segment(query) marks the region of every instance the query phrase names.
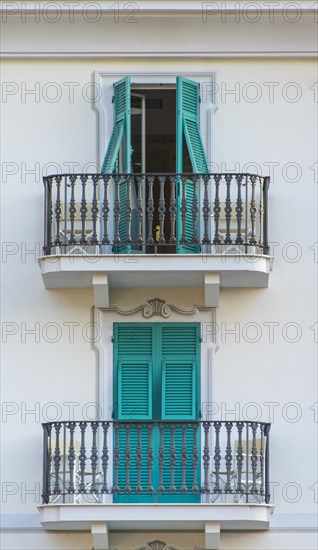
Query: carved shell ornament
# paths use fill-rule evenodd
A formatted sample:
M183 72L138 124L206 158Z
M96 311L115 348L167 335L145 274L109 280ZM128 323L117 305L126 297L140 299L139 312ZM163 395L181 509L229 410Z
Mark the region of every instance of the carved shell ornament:
M178 548L174 546L166 545L166 543L162 541L156 540L151 542L150 542L145 545L140 547L137 549L135 550L178 550Z
M172 303L166 301L159 298L154 298L147 301L146 303L140 304L132 308L122 308L118 306L114 307L115 311L123 315L130 315L137 312L141 311L144 318L148 319L154 316L160 316L166 319L170 317L173 311L185 315L192 315L196 313L198 308L195 305L191 308L186 308L178 306Z

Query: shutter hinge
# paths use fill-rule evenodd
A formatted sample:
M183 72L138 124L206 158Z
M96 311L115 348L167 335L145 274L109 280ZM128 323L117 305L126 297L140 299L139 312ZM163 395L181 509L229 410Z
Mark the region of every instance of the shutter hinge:
M113 104L115 100L115 96L112 96L112 102Z
M111 341L113 343L115 343L115 338L116 337L112 336Z
M199 103L201 103L201 96L199 94Z
M203 339L200 335L199 340L199 342L202 343L203 341Z
M198 413L199 418L202 418L202 413L200 410Z

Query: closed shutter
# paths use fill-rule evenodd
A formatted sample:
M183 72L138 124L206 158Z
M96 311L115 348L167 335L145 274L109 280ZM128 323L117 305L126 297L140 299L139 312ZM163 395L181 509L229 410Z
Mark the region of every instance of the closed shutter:
M117 403L115 407L114 415L116 419L125 421L134 420L152 420L153 372L153 326L144 324L120 323L114 325L115 354L114 359L116 367L114 372ZM119 463L118 482L120 491L124 492L128 482L132 491L135 491L138 483L137 466L138 442L138 430L135 423L120 426L118 435L119 451ZM146 493L148 483L147 454L149 439L148 429L143 426L140 431L140 443L142 458L139 480L142 492ZM151 496L130 494L115 495L114 502L151 502ZM127 479L126 462L126 451L130 452L129 474Z
M176 170L178 174L184 172L183 149L184 138L187 147L191 163L193 173L209 173L208 165L200 133L199 124L199 102L200 98L199 83L190 80L183 77L177 77L177 123L176 150L177 165ZM191 244L194 234L193 217L192 210L194 194L194 186L192 181L188 180L185 185L187 208L185 228L185 233L186 239L189 244L178 245L177 250L178 253L198 253L200 249L199 245ZM178 202L177 239L179 243L182 235L181 201L182 199L182 184L179 178L178 183ZM197 185L197 197L198 203L200 206L199 190ZM197 229L197 235L199 235L199 231L200 211Z
M199 352L200 332L199 325L193 324L168 324L161 326L162 377L161 400L161 415L163 420L175 421L193 421L198 419L198 395L197 388L199 376L199 367L200 361ZM175 448L175 468L172 472L169 455L165 456L165 464L163 476L163 484L166 490L172 490L174 485L176 492L176 496L164 495L160 498L160 502L196 502L199 498L195 495L179 495L182 488L182 461L185 461L185 481L187 489L191 492L195 479L199 479L198 469L193 467L193 455L196 449L199 454L199 433L196 425L185 422L176 426L171 422L164 432L164 445L165 449Z

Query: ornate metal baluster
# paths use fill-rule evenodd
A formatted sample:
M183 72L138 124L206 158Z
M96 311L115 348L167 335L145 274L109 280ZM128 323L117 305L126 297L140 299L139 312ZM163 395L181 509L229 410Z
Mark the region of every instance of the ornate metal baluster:
M53 183L52 178L47 178L46 182L47 182L46 190L47 204L47 250L50 254L53 245L52 234L53 218L53 214L52 191L52 187Z
M169 176L170 186L170 204L169 208L170 218L170 234L169 243L171 244L175 244L176 242L176 197L175 193L176 189L176 178L173 176Z
M56 195L55 210L56 230L56 234L54 242L55 246L61 246L60 232L61 212L62 212L61 207L61 197L60 193L61 189L61 184L62 176L57 176L55 177L56 185Z
M244 426L243 422L237 422L238 437L237 456L236 454L237 466L237 482L236 493L242 493L244 490L242 483L242 478L243 456L242 435L243 428Z
M215 228L214 233L213 244L218 245L222 244L222 240L219 231L219 224L221 208L220 205L220 188L221 176L219 175L214 175L213 178L214 178L215 186L215 195L213 211L214 213L214 218Z
M92 423L91 421L92 435L92 446L90 460L91 458L92 480L90 488L90 493L97 493L98 489L96 481L97 479L98 459L97 436L97 432L99 424L97 421L93 421Z
M125 462L126 480L124 491L126 493L131 493L130 480L130 469L131 457L130 436L131 426L128 422L126 425L125 423L126 439L125 453L124 458Z
M187 177L183 176L181 178L182 193L181 208L180 207L181 215L181 220L182 224L181 231L181 235L180 244L187 244L186 225L187 212L188 210L187 204L186 189L187 181Z
M70 176L71 188L71 194L69 211L70 217L70 236L68 242L68 244L76 244L75 227L76 213L75 192L75 184L77 177L76 175L72 175Z
M101 491L104 494L109 492L109 490L107 480L107 476L108 466L109 460L108 445L107 441L108 431L110 424L109 422L102 422L103 432L103 439L102 460L103 482L102 484Z
M251 494L256 494L258 493L257 482L257 469L258 463L257 442L256 444L257 431L258 423L254 422L251 423L252 435L252 444L251 457L252 477L252 481Z
M119 227L121 215L120 204L120 178L117 174L113 176L115 187L114 212L114 243L115 245L119 245L121 241L120 238Z
M44 503L49 503L49 498L53 491L51 486L52 478L52 439L51 435L52 429L52 425L48 423L44 429L44 452L47 448L47 456L44 455L44 476L43 481L44 479L43 488L44 488L43 495Z
M225 425L227 433L227 441L225 457L226 469L226 474L225 493L232 493L231 479L232 457L231 433L231 431L233 426L233 422L225 422Z
M182 492L180 493L187 493L186 477L187 455L186 437L187 429L187 424L182 422L181 426L182 438L181 459L182 478L180 491Z
M137 244L142 245L144 241L143 238L143 185L144 177L142 176L138 176L136 177L137 189L137 233L136 240Z
M114 477L112 493L118 493L120 492L119 481L118 483L119 472L120 458L119 437L120 423L118 422L114 422L114 440L115 438L114 444L113 455L114 473L113 475Z
M250 176L251 186L252 191L251 194L250 212L251 228L251 236L249 240L249 244L251 245L255 245L257 244L256 237L256 211L257 213L256 204L256 176Z
M125 209L126 219L126 244L131 244L132 242L131 234L132 230L131 226L132 220L132 211L131 196L131 192L132 176L130 175L126 175L124 181L122 181L121 185L126 185L127 187L126 205Z
M166 211L165 206L164 190L165 182L165 176L160 176L159 179L160 192L159 201L159 205L158 210L159 220L160 234L158 242L160 244L165 244L166 240L165 239L164 231L165 211Z
M86 184L88 177L87 175L81 175L80 177L82 185L82 191L81 206L80 210L81 214L81 231L82 231L80 240L80 244L84 244L83 245L87 244L86 233L86 222L88 207L87 209L86 192Z
M165 489L163 483L163 479L164 463L165 459L164 448L164 430L165 428L164 423L159 423L159 429L160 439L158 455L159 471L159 478L158 493L161 494L165 492Z
M136 493L142 493L141 479L142 457L141 437L142 423L138 422L136 423L137 435L137 441L136 456L136 460L137 478Z
M170 493L174 493L176 492L175 481L174 482L175 474L176 456L175 439L175 435L176 425L177 424L173 423L168 425L170 429L171 442L170 447L170 469L171 479L169 491Z
M108 183L111 176L109 175L103 175L104 189L103 205L102 209L103 221L103 234L102 245L106 245L110 244L110 242L108 234L108 226L109 214L110 210L108 196Z
M227 191L226 195L225 208L226 227L225 244L232 244L231 231L231 215L232 211L231 202L231 187L232 175L230 174L225 175L225 176Z
M149 424L148 425L148 443L147 456L148 478L148 482L147 493L149 493L153 494L154 490L152 480L152 476L153 464L154 456L153 452L152 442L153 424L151 423Z
M92 216L92 224L93 224L91 240L90 239L91 244L97 245L99 241L98 242L97 227L97 223L99 210L98 206L97 195L99 180L100 175L94 175L92 176L93 182L93 189L92 210L91 208Z
M192 214L193 231L191 243L194 244L199 244L198 231L198 223L199 209L198 196L197 189L199 177L196 175L192 175L191 178L193 186L193 193L192 210L191 208Z
M258 243L261 248L263 247L263 220L264 216L263 195L263 184L264 186L263 180L260 176L258 179L259 183L259 189L260 187L259 194L259 198L260 196L259 203L259 239Z
M53 492L56 496L57 495L61 494L61 491L59 481L59 474L61 458L60 447L60 436L61 424L59 423L54 423L55 435L55 441L54 460L53 458L54 464L54 468L55 482Z
M146 178L146 179L148 186L148 193L147 214L148 229L147 244L153 245L154 244L153 233L153 226L154 210L153 189L154 180L154 176L149 176L151 177Z
M242 183L243 179L243 175L236 175L237 187L237 198L236 209L237 229L237 235L235 241L236 244L243 244L242 232L242 224L243 204L241 192Z
M70 422L66 425L69 430L70 434L70 443L68 457L69 466L70 478L68 489L68 493L70 494L74 494L75 492L75 483L74 485L75 477L75 463L76 457L74 443L74 433L76 426L76 422Z
M79 488L79 493L82 493L81 494L86 492L85 479L86 458L85 435L86 426L87 426L86 422L80 422L79 424L81 435L80 451L79 458L79 467L80 465L79 472L80 479Z
M210 175L207 174L203 176L204 190L203 209L202 207L203 215L204 227L204 231L202 243L205 244L210 245L211 243L209 232L210 218L210 212L211 212L209 200L209 189Z
M265 444L264 431L264 425L260 424L261 437L260 452L260 478L261 476L260 494L263 498L265 494L264 473L264 464L265 460L264 459L265 450L264 448Z
M220 441L219 439L221 426L221 422L216 422L214 423L215 433L215 443L214 454L213 458L214 458L215 481L213 492L216 493L221 493L222 489L220 483L220 472L221 456Z
M199 453L197 443L197 436L199 427L199 423L194 423L192 424L193 432L193 440L192 457L193 479L192 489L192 493L196 493L200 490L199 489L197 481L198 463L199 459Z
M203 421L204 437L203 460L204 478L203 487L202 489L204 493L208 493L209 491L209 478L210 460L209 437L209 432L211 423L208 421Z

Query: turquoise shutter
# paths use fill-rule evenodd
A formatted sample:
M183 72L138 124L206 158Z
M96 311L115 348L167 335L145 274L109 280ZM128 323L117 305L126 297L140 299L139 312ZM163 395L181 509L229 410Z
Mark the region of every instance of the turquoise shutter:
M114 328L114 370L115 404L114 417L118 420L152 420L153 372L153 328L151 324L115 323ZM129 483L133 491L137 485L137 477L136 456L138 441L138 433L135 425L131 425L128 436L127 428L122 425L119 431L119 473L118 478L121 494L114 496L114 502L151 502L152 496L124 494L126 482L126 474L125 451L127 447L127 441L129 436L130 456ZM141 430L141 443L143 460L141 466L141 484L143 493L146 493L148 478L147 462L148 430L144 426Z
M131 139L131 86L130 77L127 76L114 84L114 124L111 137L102 166L101 173L116 173L120 172L131 173L131 156L132 152ZM127 230L125 213L126 209L127 193L127 182L123 178L119 183L119 187L118 191L120 206L120 213L119 234L120 240L123 244L114 247L114 253L130 253L131 247L124 244L127 238ZM133 216L135 219L135 207L136 203L134 186L132 183L131 190L131 201L133 208ZM135 230L132 226L132 234Z
M193 421L198 419L200 369L200 324L186 323L161 325L162 382L161 389L161 414L162 420L179 421L183 420ZM159 501L176 502L197 502L200 498L196 495L180 495L180 490L182 483L181 461L182 457L182 430L179 424L174 433L174 443L176 455L176 466L174 474L174 481L178 494L171 496L161 496ZM191 491L193 483L193 477L192 454L195 441L200 457L199 429L196 433L196 440L192 424L188 424L185 434L187 460L186 467L186 485ZM171 473L169 465L169 458L167 455L163 477L164 488L169 488L171 483ZM166 428L164 434L164 441L165 449L169 449L171 444L171 428ZM199 469L197 475L197 482L199 486Z
M101 173L111 173L118 172L118 158L120 147L125 134L125 155L123 171L129 173L131 170L131 100L131 94L130 77L128 76L113 84L114 86L114 124L111 137L102 166Z
M209 170L199 128L199 106L200 96L199 83L190 80L183 77L177 77L177 104L176 108L177 112L176 159L176 170L178 174L184 172L183 146L184 140L187 147L191 163L193 173L207 173ZM194 193L193 188L193 184L190 180L186 182L187 215L186 220L186 240L191 243L193 236L192 206ZM182 194L182 185L180 179L178 182L178 207L177 230L177 240L180 242L182 231L181 206ZM177 245L177 253L197 253L201 250L197 244L190 245ZM197 184L197 198L200 206L199 193L199 187ZM199 220L198 222L197 232L199 235Z

